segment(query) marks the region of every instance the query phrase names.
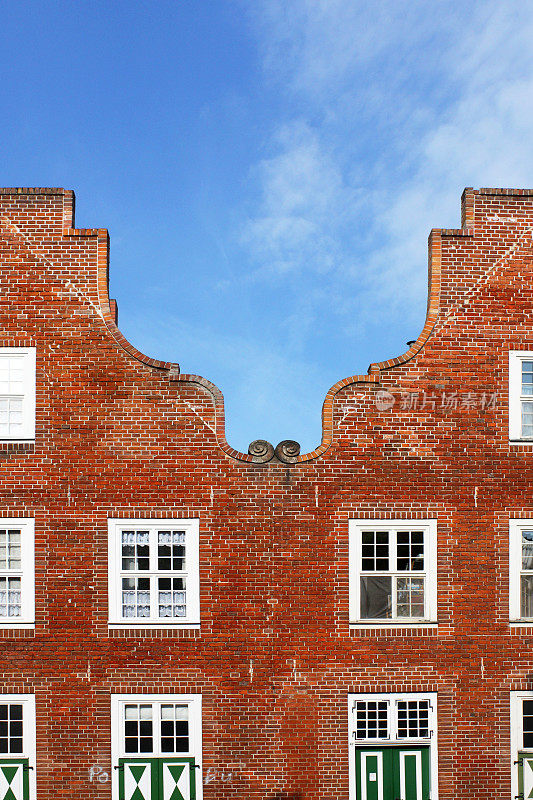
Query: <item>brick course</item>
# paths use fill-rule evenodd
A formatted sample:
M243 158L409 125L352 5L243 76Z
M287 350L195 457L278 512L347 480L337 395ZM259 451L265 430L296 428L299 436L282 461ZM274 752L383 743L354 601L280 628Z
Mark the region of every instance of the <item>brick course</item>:
M37 408L35 444L0 444L2 517L34 516L36 537L36 631L0 631L1 692L35 692L37 707L37 799L111 798L110 783L89 782L89 768L97 763L110 772L110 693L203 693L203 771L214 777L204 788L204 800L348 800L348 692L438 691L439 800L484 800L510 797L509 691L533 688L533 628L508 627L508 519L533 517L532 444L508 444L508 350L533 350L533 191L467 188L463 194L461 230L433 230L429 242L428 318L422 332L407 352L336 383L325 397L321 445L294 463L257 463L225 442L223 397L217 387L200 376L179 374L179 366L146 356L125 340L116 326L116 307L108 296L108 231L74 228L74 194L62 189L0 189L1 346L37 347ZM107 630L107 521L108 517L200 518L201 630ZM350 629L348 617L348 520L352 518L438 519L438 628ZM375 400L380 389L399 397L402 392L498 394L495 407L422 408L378 410Z

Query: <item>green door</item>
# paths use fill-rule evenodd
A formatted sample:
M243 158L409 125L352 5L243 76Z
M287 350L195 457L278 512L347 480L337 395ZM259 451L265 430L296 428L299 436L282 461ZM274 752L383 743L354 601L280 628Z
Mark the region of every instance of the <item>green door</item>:
M356 750L356 792L357 800L430 800L430 764L428 747L380 747L378 748L361 748Z
M119 759L119 800L195 800L195 767L194 758L170 757L166 758L125 758Z
M0 800L29 800L29 768L28 759L16 759L0 758Z
M533 798L533 753L529 753L519 752L518 757L519 785L519 796L525 800L529 798Z

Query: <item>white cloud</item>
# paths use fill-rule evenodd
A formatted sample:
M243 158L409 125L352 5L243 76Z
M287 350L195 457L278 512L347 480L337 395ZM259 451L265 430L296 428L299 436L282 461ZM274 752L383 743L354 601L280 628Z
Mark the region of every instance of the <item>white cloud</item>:
M516 2L479 2L463 8L449 1L401 3L394 0L373 3L350 0L272 0L254 6L253 14L259 33L265 71L287 96L287 115L273 136L274 156L261 162L253 172L260 198L244 229L243 240L260 269L254 276L289 275L306 267L306 280L299 289L312 317L324 299L311 277L327 271L333 281L329 310L347 330L371 331L376 322L375 308L386 309L389 320L421 319L425 304L427 236L431 228L459 226L459 198L464 186L527 186L533 184L533 151L530 144L533 114L533 6ZM299 108L297 117L290 116L291 101Z

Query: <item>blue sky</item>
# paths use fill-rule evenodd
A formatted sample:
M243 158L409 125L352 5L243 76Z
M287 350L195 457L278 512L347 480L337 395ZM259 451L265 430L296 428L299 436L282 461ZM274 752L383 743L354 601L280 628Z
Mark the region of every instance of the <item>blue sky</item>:
M3 0L0 39L2 134L0 185L62 186L76 190L79 227L108 227L111 237L111 295L119 300L121 330L140 349L152 356L179 362L183 371L201 374L217 384L225 394L228 441L244 451L251 440L296 438L305 452L319 444L321 407L326 390L342 377L366 371L369 362L399 355L424 324L427 280L427 236L431 227L458 227L460 193L465 186L533 186L533 4L506 0L460 3L443 0L184 0L80 2L49 0Z

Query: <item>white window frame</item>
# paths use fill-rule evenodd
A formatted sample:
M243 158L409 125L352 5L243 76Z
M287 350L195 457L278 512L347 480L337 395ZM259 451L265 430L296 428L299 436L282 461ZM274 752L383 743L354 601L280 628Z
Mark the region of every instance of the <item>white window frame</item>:
M527 700L533 701L533 691L512 691L510 695L511 761L511 798L515 798L518 794L519 789L518 780L518 771L517 767L518 755L519 751L531 751L533 754L533 748L526 748L522 746L523 724L522 701Z
M521 537L522 531L528 529L533 531L533 519L509 519L509 619L511 623L521 623L527 625L533 626L533 617L521 617L521 585L522 563L522 544Z
M422 746L428 746L430 750L430 766L431 796L432 800L438 800L438 755L437 692L413 693L388 693L348 694L349 792L349 800L359 800L356 795L356 773L355 750L359 748L367 748L375 746L377 750L387 746L399 747ZM356 726L353 709L355 701L388 701L390 712L388 729L389 733L388 738L355 739ZM398 738L393 735L397 730L397 701L428 700L430 704L429 723L429 736L425 738Z
M108 545L109 627L122 628L161 628L178 627L198 628L200 624L199 575L199 519L189 519L121 518L108 520ZM146 573L134 571L123 573L121 569L121 532L123 528L139 529L144 528L154 531L176 530L178 528L185 531L186 564L186 617L163 618L155 617L155 610L157 606L157 592L152 585L151 602L152 616L144 618L127 618L122 616L121 578L125 576L147 577L157 575L157 569L152 569ZM181 573L176 572L173 577L180 577ZM168 573L161 573L164 577L168 577ZM154 586L157 578L153 582Z
M522 431L521 404L522 400L530 400L533 404L533 395L522 396L522 361L526 360L533 361L533 351L509 351L509 437L510 441L521 441L533 443L533 437L523 437Z
M196 800L202 800L202 694L116 694L111 696L111 727L112 783L113 800L119 800L119 778L118 769L114 769L120 758L139 757L153 758L194 757L196 763L199 767L196 771ZM134 703L147 704L159 704L172 703L189 706L189 751L177 754L155 752L151 754L133 754L125 753L123 746L124 738L124 716L123 709L125 705Z
M0 394L0 399L7 399L20 396L22 400L22 412L23 424L22 430L18 435L0 434L0 441L8 441L21 442L35 439L35 426L36 362L36 347L0 347L0 359L7 359L16 356L22 356L24 365L23 390L22 395L15 395L11 393Z
M31 768L29 771L29 794L30 800L34 800L36 796L36 713L35 696L31 694L0 694L0 704L21 704L23 708L23 752L20 754L1 754L4 759L15 758L27 758Z
M6 576L21 577L22 608L20 617L6 617L0 616L0 629L17 629L34 628L35 624L35 549L34 520L27 518L0 518L0 529L21 529L21 569L14 571L0 568L0 576Z
M410 627L437 623L437 519L418 520L352 519L349 524L349 622L360 627ZM361 569L362 547L362 533L364 529L375 531L410 531L418 529L424 531L424 570L418 574L425 576L425 616L420 618L393 617L388 619L376 618L361 618L360 613L360 575L380 575L385 573L363 573ZM405 577L417 577L417 571L405 571ZM398 574L397 570L390 569L388 573Z

